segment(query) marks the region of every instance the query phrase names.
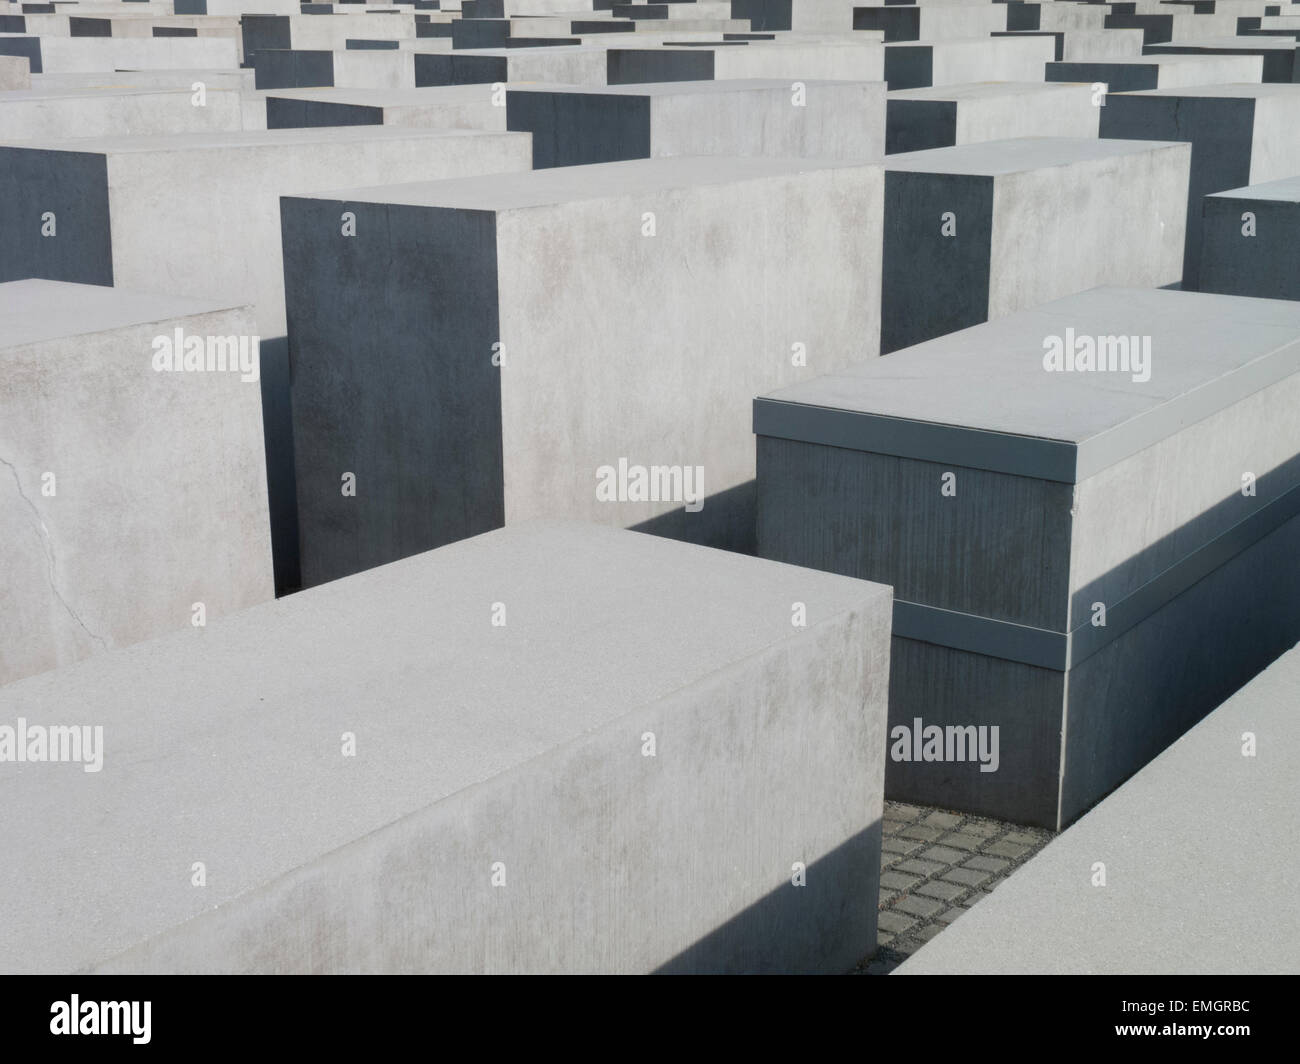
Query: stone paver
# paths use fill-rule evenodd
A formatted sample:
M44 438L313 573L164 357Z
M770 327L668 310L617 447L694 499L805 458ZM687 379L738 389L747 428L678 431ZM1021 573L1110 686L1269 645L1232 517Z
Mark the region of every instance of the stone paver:
M994 872L1001 872L1010 866L1010 861L994 857L978 856L965 862L965 867Z
M913 859L897 864L898 871L925 877L933 876L942 871L945 866L941 863Z
M969 888L965 886L943 880L932 880L920 884L915 890L916 894L940 899L946 901L952 901L966 892Z
M1052 832L975 816L887 801L883 820L882 865L879 898L879 927L876 951L856 968L856 974L886 974L961 916L1054 837Z
M954 868L942 874L944 880L970 887L976 887L988 880L993 873L967 868Z
M916 925L916 920L902 915L896 912L887 910L881 913L879 919L880 927L895 935L901 934Z
M923 882L922 878L915 875L908 875L893 871L882 873L881 880L881 886L890 890L908 890Z
M941 902L916 894L910 894L904 896L895 903L895 909L925 919L932 917L945 908Z
M921 851L918 856L922 860L948 865L952 865L966 859L970 854L945 846L937 846Z

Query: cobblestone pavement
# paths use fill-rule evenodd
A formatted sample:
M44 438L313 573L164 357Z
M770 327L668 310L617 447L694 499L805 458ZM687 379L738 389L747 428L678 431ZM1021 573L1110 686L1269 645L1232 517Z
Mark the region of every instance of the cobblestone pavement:
M1051 831L886 800L884 812L877 951L859 965L854 974L886 974L994 889L1004 878L1040 850L1055 835Z

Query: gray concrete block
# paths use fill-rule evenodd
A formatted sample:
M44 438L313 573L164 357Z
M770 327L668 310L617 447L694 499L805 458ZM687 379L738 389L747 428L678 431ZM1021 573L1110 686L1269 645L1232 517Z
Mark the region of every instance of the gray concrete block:
M44 70L41 47L41 39L37 36L4 32L0 34L0 56L26 60L30 74L40 74ZM11 78L17 76L11 74Z
M735 42L718 46L641 48L624 47L621 41L609 46L607 83L611 85L718 79L757 79L879 81L884 79L885 48L879 40L849 38L834 42L774 41Z
M697 542L753 550L753 447L748 406L751 395L850 361L878 344L880 167L800 160L676 157L287 198L282 202L304 583L312 585L524 518L561 516L651 530ZM633 481L653 468L678 470L679 478L645 498ZM357 238L340 237L338 220L345 210L356 215ZM342 474L356 474L356 497L340 495Z
M123 70L173 70L191 68L231 69L238 65L238 47L235 39L219 37L187 38L128 38L58 37L47 36L40 38L42 73L109 72Z
M1175 89L1187 86L1260 82L1263 74L1263 59L1261 55L1205 53L1196 53L1085 61L1080 60L1047 63L1044 79L1050 82L1104 83L1112 93L1142 90Z
M85 283L145 288L165 276L168 289L179 294L255 303L260 334L271 339L285 333L277 198L344 179L360 182L424 178L527 168L531 162L527 138L519 134L369 128L84 138L74 143L49 138L0 149L0 228L12 235L0 248L0 280L34 276ZM57 217L56 237L42 237L42 216L50 211Z
M73 89L101 89L107 86L120 90L148 89L193 91L194 81L202 81L208 90L219 89L250 91L254 88L254 72L250 70L232 69L192 68L175 70L143 70L58 73L43 73L33 86L45 92Z
M985 81L1043 81L1045 64L1055 60L1055 41L1052 37L1008 36L931 42L885 44L884 77L891 90L962 84Z
M1178 41L1150 45L1145 49L1148 55L1255 55L1262 59L1262 81L1269 83L1290 83L1298 81L1296 61L1297 50L1296 37L1285 38L1255 37L1251 38L1235 37L1215 38L1186 42Z
M1183 219L1190 161L1189 146L1179 143L1040 137L962 145L886 156L881 351L887 353L1105 282L1155 287L1177 282L1182 269Z
M1291 135L1300 120L1300 85L1260 85L1225 85L1109 95L1102 111L1099 132L1102 137L1190 141L1193 147L1188 199L1182 287L1198 288L1203 197L1212 193L1284 178L1300 173L1300 140Z
M16 55L0 54L0 90L9 91L30 89L30 80L31 66L30 59L25 55Z
M0 568L5 574L0 621L0 684L78 661L92 654L190 626L198 602L209 619L269 599L273 593L254 323L249 308L123 290L27 279L0 285ZM178 328L186 337L227 338L243 344L243 362L222 372L170 372L154 369L158 336L172 341ZM236 349L221 350L233 364Z
M7 913L0 968L13 972L840 972L854 965L875 943L890 593L886 588L614 530L559 523L506 529L0 690L0 723L11 729L64 725L102 728L100 771L65 763L6 764L14 782L1 828L0 902ZM808 627L791 626L791 601L807 604Z
M284 49L259 49L253 57L256 88L263 90L322 87L402 91L425 85L442 83L421 78L421 62L434 58L446 58L440 41L420 42L420 48L401 47L407 42L399 42L396 49L367 49L343 48L336 50Z
M1199 283L1200 291L1278 299L1300 300L1300 176L1205 196L1204 201Z
M759 155L860 160L879 159L884 149L884 82L806 82L794 89L789 81L735 79L588 88L558 86L510 88L507 93L507 128L532 134L534 168L566 166L675 155Z
M978 142L1038 136L1075 137L1097 137L1100 110L1090 86L1015 82L991 82L889 91L887 98L886 151L892 154Z
M1285 302L1156 290L1095 289L957 333L759 399L754 406L758 447L758 547L764 557L892 583L896 591L890 727L1000 728L999 767L981 772L975 757L891 759L886 778L890 797L1055 827L1079 816L1300 635L1300 571L1285 560L1300 538L1300 306ZM1101 344L1103 370L1048 371L1054 344L1082 352L1084 337Z
M1095 61L1116 58L1135 58L1144 54L1142 30L1135 29L1085 30L1079 29L1059 30L1006 31L995 32L992 36L1034 36L1045 37L1054 41L1055 50L1054 61Z
M0 130L8 142L57 138L216 132L238 132L245 128L240 95L237 91L204 87L202 106L195 106L196 93L189 86L173 89L129 89L110 86L89 88L39 86L19 92L8 92L0 96Z
M419 87L471 84L488 84L527 81L568 84L601 85L606 83L607 52L603 47L582 45L531 48L463 49L444 54L414 54L415 85Z
M464 85L405 89L357 88L326 88L281 90L267 93L265 99L267 129L353 125L383 125L409 128L482 130L499 132L506 130L506 108L493 102L493 91L489 85Z
M898 968L895 974L1295 974L1298 948L1292 884L1300 874L1300 852L1293 843L1300 831L1291 754L1300 741L1300 722L1293 710L1300 697L1300 650L1289 651L999 886L993 895ZM1171 1017L1136 1013L1142 1021L1163 1024ZM1104 865L1105 885L1097 885L1098 865ZM1204 1013L1188 1022L1219 1022ZM1255 754L1247 756L1247 735L1254 739Z
M913 4L891 4L887 6L858 6L853 12L853 29L883 31L885 42L908 41L932 42L947 39L962 39L986 37L995 31L1008 29L1008 7L1003 4L939 4L920 6Z
M732 0L733 17L748 19L754 30L780 30L806 33L827 32L846 32L852 29L854 10L863 0L816 0L810 3L806 0Z

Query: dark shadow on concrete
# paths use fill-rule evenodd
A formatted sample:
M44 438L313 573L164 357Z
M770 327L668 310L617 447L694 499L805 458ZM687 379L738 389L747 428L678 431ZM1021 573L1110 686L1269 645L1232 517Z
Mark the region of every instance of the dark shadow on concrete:
M683 508L632 526L632 530L662 537L730 551L753 556L757 551L757 484L754 479L734 487L705 497L703 506L698 512L690 513Z
M661 966L653 974L841 974L851 970L876 947L882 823L878 820L806 868L806 886L794 886L790 879Z

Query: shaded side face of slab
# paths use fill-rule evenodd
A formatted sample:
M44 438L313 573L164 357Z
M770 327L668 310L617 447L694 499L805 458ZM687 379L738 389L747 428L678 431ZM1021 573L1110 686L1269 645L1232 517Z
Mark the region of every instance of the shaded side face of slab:
M325 87L334 85L334 53L329 51L283 50L261 49L253 57L256 89L262 90L307 87Z
M929 45L895 45L885 47L884 72L885 79L890 90L926 87L933 84L933 47Z
M953 100L902 100L888 99L887 106L886 153L893 154L949 146L956 143L957 112L958 104Z
M508 81L508 60L505 56L438 54L417 53L414 57L414 75L416 87L425 87L470 84L488 84Z
M535 91L510 91L507 96L507 130L532 133L533 165L535 169L647 158L651 156L651 99L647 96Z
M0 231L5 234L0 243L0 282L34 277L89 284L112 285L113 267L106 156L100 153L31 150L0 146Z
M1256 100L1248 97L1224 98L1193 96L1152 96L1111 94L1101 110L1099 136L1103 138L1191 141L1192 151L1184 250L1183 288L1198 288L1201 239L1201 200L1205 195L1249 184Z
M891 642L889 721L891 740L886 760L885 791L890 800L931 804L1056 830L1059 822L1058 799L1065 673L897 636ZM925 760L924 741L927 728L943 728L946 758L948 729L955 729L952 753L965 755L961 760ZM960 751L955 744L958 734L965 745Z
M281 202L293 396L293 415L303 583L312 585L500 526L504 520L499 368L492 363L498 337L495 217L491 213L283 198ZM344 211L356 214L356 236L342 236ZM345 473L355 474L356 496L342 494ZM403 281L395 285L389 271L399 262Z
M1295 939L1278 920L1295 909L1293 884L1300 875L1300 852L1291 842L1300 832L1300 809L1294 800L1294 765L1289 757L1267 754L1295 749L1300 740L1300 719L1293 710L1300 698L1300 650L1294 648L999 886L996 891L897 969L897 974L957 973L1130 974L1295 973ZM1103 860L1109 877L1105 888L1094 887L1090 869ZM1244 734L1257 736L1257 756L1245 756Z
M268 97L266 101L267 129L296 128L353 125L382 125L384 115L381 107L276 97Z
M1061 823L1070 823L1154 757L1286 649L1300 631L1300 523L1297 516L1204 578L1135 628L1070 671L1061 784Z
M1203 225L1199 285L1200 291L1277 299L1300 300L1300 190L1290 199L1254 198L1248 188L1239 196L1207 196L1203 201Z
M992 176L936 174L886 170L882 281L881 350L884 354L982 322L988 317L994 184Z
M611 85L674 81L712 80L715 70L715 57L712 49L633 49L611 48L607 54L607 83Z

